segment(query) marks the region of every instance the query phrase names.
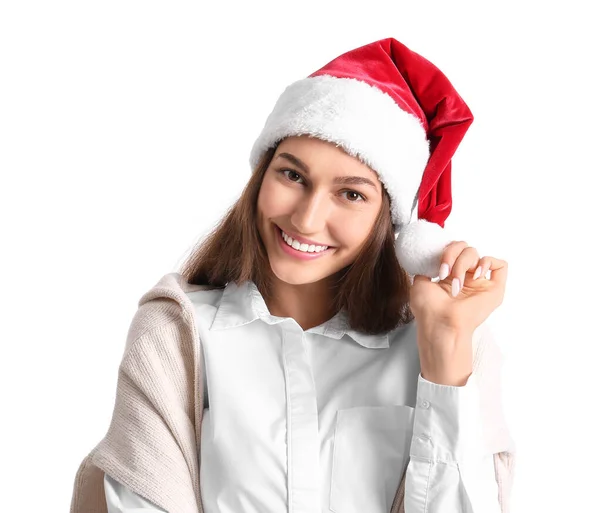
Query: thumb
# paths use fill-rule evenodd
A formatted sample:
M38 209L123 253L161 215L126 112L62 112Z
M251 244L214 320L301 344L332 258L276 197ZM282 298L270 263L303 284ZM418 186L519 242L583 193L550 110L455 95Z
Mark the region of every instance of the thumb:
M428 281L426 282L431 282L431 278L429 276L421 275L415 275L414 278L413 284L417 282L423 282Z

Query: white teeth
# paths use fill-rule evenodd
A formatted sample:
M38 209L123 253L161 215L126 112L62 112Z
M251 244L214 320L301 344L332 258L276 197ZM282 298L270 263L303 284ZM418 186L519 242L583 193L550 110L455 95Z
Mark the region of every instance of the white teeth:
M328 249L328 246L321 246L309 245L305 243L301 243L295 240L280 229L282 237L287 244L297 250L303 252L320 252Z

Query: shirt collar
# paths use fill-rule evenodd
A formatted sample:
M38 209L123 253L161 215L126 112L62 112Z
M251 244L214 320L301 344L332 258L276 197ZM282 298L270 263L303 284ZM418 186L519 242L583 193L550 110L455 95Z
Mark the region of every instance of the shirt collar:
M234 282L229 282L223 291L221 299L217 307L217 311L210 328L212 330L218 330L242 326L255 320L260 319L268 324L276 324L286 320L281 317L272 316L269 311L264 299L253 281L249 280L239 286ZM309 329L305 333L316 333L339 340L346 334L362 346L369 348L389 348L389 338L387 333L374 335L366 334L353 329L349 326L346 311L339 311L335 316L318 326Z

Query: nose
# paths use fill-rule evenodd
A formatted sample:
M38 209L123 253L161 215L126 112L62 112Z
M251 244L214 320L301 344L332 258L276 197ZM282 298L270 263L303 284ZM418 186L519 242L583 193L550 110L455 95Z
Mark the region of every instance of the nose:
M291 217L291 222L295 230L302 234L310 234L322 232L327 223L330 207L331 207L327 192L319 192L315 192L304 195L302 199L297 204Z

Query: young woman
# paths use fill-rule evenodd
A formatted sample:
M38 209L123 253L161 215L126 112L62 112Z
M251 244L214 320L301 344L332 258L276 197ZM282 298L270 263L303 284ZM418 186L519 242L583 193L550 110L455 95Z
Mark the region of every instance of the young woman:
M244 192L214 232L196 248L180 272L167 274L141 298L120 367L115 410L107 435L84 460L77 473L71 511L251 513L373 512L508 512L515 448L504 419L500 393L500 351L484 321L501 304L507 276L507 262L481 254L466 242L449 240L442 227L451 209L450 160L474 117L444 75L434 65L390 37L348 52L283 91L251 152L252 175Z

